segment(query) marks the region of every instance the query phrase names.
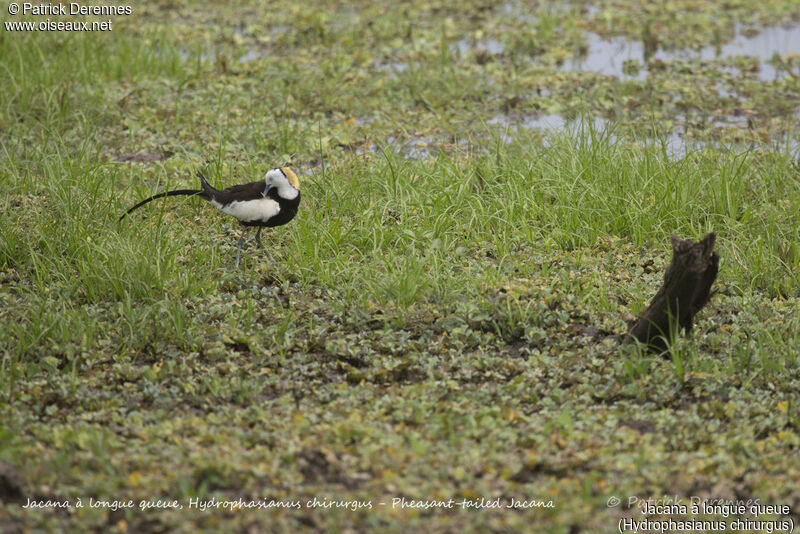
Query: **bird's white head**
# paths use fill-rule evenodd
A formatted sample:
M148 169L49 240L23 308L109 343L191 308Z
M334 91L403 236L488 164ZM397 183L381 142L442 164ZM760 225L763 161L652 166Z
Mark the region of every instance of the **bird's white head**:
M299 181L297 175L288 167L272 169L266 173L265 180L268 192L271 188L276 188L280 197L290 200L296 198L299 193Z

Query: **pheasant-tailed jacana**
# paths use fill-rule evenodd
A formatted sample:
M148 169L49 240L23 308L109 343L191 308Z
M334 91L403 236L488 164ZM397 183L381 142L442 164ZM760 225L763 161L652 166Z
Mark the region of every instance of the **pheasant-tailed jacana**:
M257 226L256 243L263 248L260 237L262 227L274 227L284 225L293 219L297 213L300 200L299 181L297 175L288 167L273 169L267 172L264 179L250 183L232 186L222 190L215 189L206 181L202 173L198 172L202 189L184 189L168 191L154 195L136 204L120 217L120 221L130 213L153 200L170 196L197 196L209 201L223 212L236 218L246 228L237 244L236 264L238 268L241 250L247 227Z

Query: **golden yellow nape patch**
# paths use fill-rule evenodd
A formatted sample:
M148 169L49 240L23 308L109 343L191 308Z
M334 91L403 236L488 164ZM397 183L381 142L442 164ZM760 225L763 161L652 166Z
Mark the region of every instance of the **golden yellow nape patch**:
M289 182L295 189L299 190L299 180L296 174L291 168L287 167L280 168L284 174Z

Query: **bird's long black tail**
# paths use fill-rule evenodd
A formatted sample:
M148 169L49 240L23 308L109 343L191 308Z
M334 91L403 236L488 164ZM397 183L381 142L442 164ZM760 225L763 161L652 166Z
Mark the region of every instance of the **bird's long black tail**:
M160 193L143 200L132 207L123 214L119 219L120 222L125 216L142 206L154 200L161 198L172 196L198 196L207 200L211 198L204 190L200 189L199 190L193 189L182 189L178 190L174 190Z

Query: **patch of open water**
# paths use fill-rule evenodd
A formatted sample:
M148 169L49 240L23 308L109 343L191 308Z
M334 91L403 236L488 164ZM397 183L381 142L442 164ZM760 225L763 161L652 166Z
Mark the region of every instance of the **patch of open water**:
M707 46L699 50L684 49L678 50L657 49L649 59L667 62L677 60L691 61L696 60L728 59L737 56L757 57L760 66L759 77L763 82L777 79L782 74L777 71L771 61L775 55L784 56L791 54L800 54L800 26L767 26L754 36L745 36L742 32L742 27L737 24L734 38L718 48ZM648 74L645 47L642 41L634 40L621 36L605 39L595 33L588 33L587 38L587 53L566 62L562 70L585 72L590 72L632 80L645 80ZM639 70L624 68L630 62L638 62Z

